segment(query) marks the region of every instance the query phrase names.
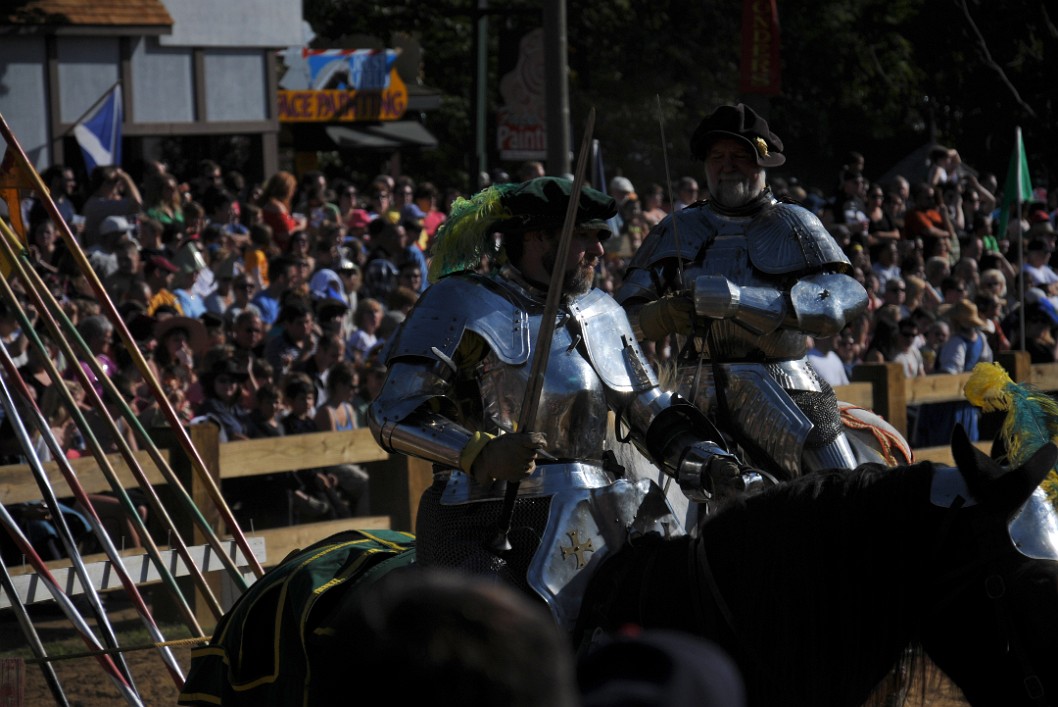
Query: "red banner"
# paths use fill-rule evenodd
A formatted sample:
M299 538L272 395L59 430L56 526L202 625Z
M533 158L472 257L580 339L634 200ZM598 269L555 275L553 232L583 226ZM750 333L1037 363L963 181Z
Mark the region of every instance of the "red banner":
M776 4L775 0L744 0L743 6L741 54L740 89L741 93L771 95L779 94L781 87L780 46L780 32Z

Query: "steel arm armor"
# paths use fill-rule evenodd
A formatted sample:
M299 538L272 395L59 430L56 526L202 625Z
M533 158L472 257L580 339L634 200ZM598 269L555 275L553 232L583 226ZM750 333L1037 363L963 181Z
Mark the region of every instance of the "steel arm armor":
M702 275L695 279L693 297L697 315L717 319L734 319L755 334L768 334L784 324L817 336L831 336L837 333L853 318L863 311L867 304L865 289L849 276L835 273L820 273L799 279L788 295L776 288L748 286L739 286L722 275Z
M388 452L398 452L425 459L450 468L460 468L460 458L464 449L474 437L474 433L455 422L444 408L449 406L446 399L451 387L448 376L451 372L444 364L423 358L401 360L390 365L388 375L381 391L368 409L368 423L378 444Z
M738 466L738 459L721 445L722 438L719 432L698 408L676 394L656 388L635 397L625 410L625 416L616 423L625 424L641 434L634 435L634 444L666 473L676 479L684 493L692 500L700 502L714 497L718 490L709 471L715 460L725 460L733 469Z

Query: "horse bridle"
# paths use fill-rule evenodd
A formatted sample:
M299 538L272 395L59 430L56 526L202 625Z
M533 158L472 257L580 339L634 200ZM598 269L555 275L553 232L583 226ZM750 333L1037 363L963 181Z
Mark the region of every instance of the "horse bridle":
M955 585L930 608L938 608L949 602L959 593L971 584L970 572L981 567L985 567L984 591L994 610L999 635L1014 655L1023 675L1022 686L1030 704L1040 707L1050 707L1042 682L1028 657L1028 653L1012 628L1005 581L998 567L998 558L1010 552L1003 539L992 536L985 536L979 526L973 525L973 536L979 550L978 559L957 568L936 580L938 584L954 580ZM938 558L955 517L955 513L968 505L967 498L957 493L947 507L933 550L933 557ZM959 580L960 576L965 576L965 580Z
M956 595L970 584L969 572L983 565L987 568L983 589L995 610L1000 635L1014 654L1023 674L1022 685L1030 704L1040 707L1050 707L1043 685L1021 642L1011 629L1012 623L1007 605L1006 584L998 568L998 558L1010 551L998 538L985 538L978 527L974 526L974 537L981 551L980 559L958 568L943 579L957 581L951 590L930 608L938 608L951 601ZM725 599L709 563L707 550L700 536L688 545L691 571L697 586L706 585L719 613L742 653L760 669L765 669L763 661L738 628L734 614ZM939 556L955 518L955 513L966 505L968 499L956 493L947 508L932 551L934 559ZM698 625L705 628L707 621L700 602L694 602L694 609ZM966 581L958 581L959 575L967 575Z

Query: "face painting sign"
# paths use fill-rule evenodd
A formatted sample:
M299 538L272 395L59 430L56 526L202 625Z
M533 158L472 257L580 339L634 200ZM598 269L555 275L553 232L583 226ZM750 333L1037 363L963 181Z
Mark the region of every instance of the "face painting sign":
M394 66L398 54L396 50L336 49L318 50L294 49L283 53L286 70L279 84L279 121L284 122L329 122L392 121L402 117L407 107L408 97L407 89Z

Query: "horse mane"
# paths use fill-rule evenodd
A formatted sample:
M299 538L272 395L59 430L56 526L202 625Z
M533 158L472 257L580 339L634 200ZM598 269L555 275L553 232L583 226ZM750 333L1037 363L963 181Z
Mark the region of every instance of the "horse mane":
M784 483L757 496L728 503L702 525L696 548L701 563L707 564L736 625L732 627L740 663L752 667L747 683L773 686L766 698L774 703L809 703L820 695L842 697L834 702L860 704L895 665L899 667L913 638L913 618L918 605L909 581L922 574L937 516L928 512L932 464L892 468L866 464L852 471L816 473ZM791 682L782 675L819 675L809 689L814 697L782 695Z

